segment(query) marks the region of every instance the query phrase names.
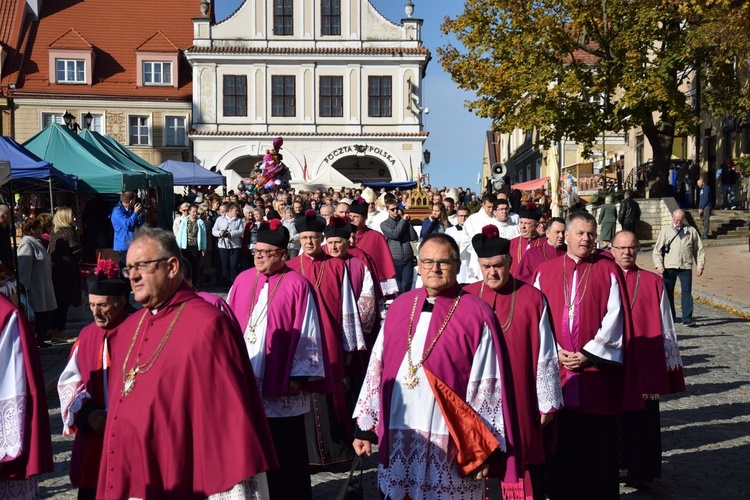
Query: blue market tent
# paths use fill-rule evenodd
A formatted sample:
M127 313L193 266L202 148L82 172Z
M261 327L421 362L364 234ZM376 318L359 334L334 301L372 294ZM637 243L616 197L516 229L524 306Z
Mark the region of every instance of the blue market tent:
M140 188L148 189L148 179L143 172L130 169L112 157L89 143L67 128L56 123L52 123L27 141L23 145L39 157L54 164L56 168L66 173L78 176L78 189L79 193L119 194L129 190L134 191Z
M77 187L77 176L66 174L55 168L48 162L41 159L32 152L25 148L10 137L0 136L0 160L5 160L9 162L11 167L11 175L13 183L13 192L18 194L56 192L62 191L75 192Z
M226 178L220 174L208 170L193 162L185 162L170 160L158 165L159 168L172 173L174 177L174 185L179 186L221 186L226 185Z

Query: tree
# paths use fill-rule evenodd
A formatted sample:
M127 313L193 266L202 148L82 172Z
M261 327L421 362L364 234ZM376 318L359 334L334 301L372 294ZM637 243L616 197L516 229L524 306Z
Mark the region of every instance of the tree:
M438 51L441 63L461 88L476 92L478 98L468 103L468 108L480 116L493 119L496 131L507 132L517 128L538 131L542 146L566 137L581 143L588 149L604 131L621 131L640 126L653 149L656 170L665 180L675 135L693 134L699 119L694 100L686 91L696 88L697 76L704 80L702 94L706 110L743 116L750 107L749 91L742 83L747 70L748 1L699 0L604 0L585 2L568 0L521 2L514 0L466 0L465 11L454 19L446 18L442 27L444 33L454 35L460 44L440 47Z

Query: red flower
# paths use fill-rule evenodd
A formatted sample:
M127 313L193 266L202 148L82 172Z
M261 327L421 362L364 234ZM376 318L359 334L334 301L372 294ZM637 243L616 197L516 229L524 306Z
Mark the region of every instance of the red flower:
M282 224L281 220L277 219L271 219L268 223L270 230L275 231L279 228Z
M97 266L93 271L95 275L103 274L105 278L110 279L119 277L120 271L119 265L114 261L110 259L102 259L98 261Z

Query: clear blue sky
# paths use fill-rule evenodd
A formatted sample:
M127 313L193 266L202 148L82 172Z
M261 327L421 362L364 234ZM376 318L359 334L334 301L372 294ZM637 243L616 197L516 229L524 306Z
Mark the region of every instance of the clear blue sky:
M428 66L424 86L425 90L424 103L430 111L426 118L425 127L430 134L424 146L431 152L431 161L425 172L430 174L432 186L463 187L477 188L476 180L481 168L485 133L491 126L490 120L478 118L466 109L463 102L474 97L458 89L448 74L444 72L437 59L436 48L449 42L440 30L440 25L446 15L454 16L461 12L464 3L453 0L412 0L415 5L414 17L424 19L423 32L423 43L431 52L433 57ZM369 0L378 11L392 21L398 23L405 17L404 8L405 0ZM243 0L214 0L217 21L223 20L239 6Z

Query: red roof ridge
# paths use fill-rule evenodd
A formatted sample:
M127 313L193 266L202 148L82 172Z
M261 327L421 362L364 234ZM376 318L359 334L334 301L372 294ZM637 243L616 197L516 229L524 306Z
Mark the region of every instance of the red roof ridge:
M170 52L174 51L179 52L180 49L165 35L159 30L151 36L139 46L136 48L136 52Z
M93 49L93 47L76 29L71 27L70 29L54 40L49 44L48 48L55 49ZM86 44L82 48L81 43Z

